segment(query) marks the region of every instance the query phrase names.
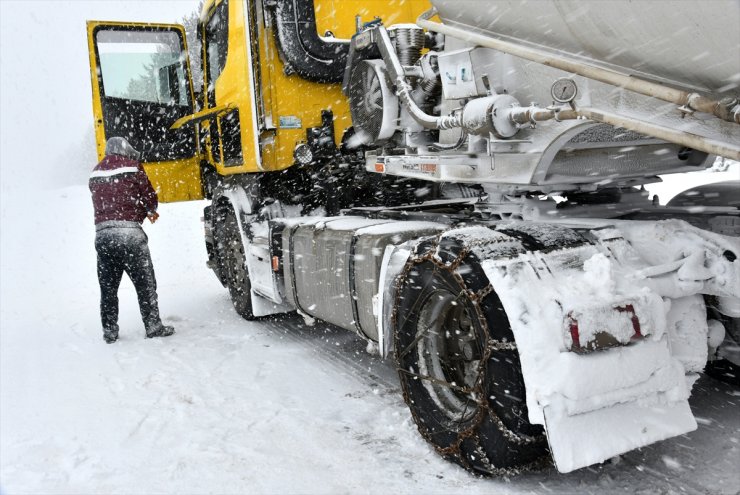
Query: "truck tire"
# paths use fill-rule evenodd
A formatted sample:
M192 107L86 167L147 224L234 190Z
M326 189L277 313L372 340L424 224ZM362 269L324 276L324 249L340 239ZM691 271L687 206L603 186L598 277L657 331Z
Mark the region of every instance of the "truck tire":
M513 335L501 302L488 281L476 257L461 243L456 241L439 250L433 243L411 258L401 276L394 314L396 360L404 398L422 436L430 442L440 454L474 473L490 475L511 474L546 462L547 444L542 427L528 423L525 389Z
M238 314L247 320L254 320L251 298L251 286L248 271L246 265L246 256L235 212L229 205L219 209L217 226L215 235L218 248L220 271L223 275L233 304Z
M738 387L740 387L740 366L738 363L726 358L719 358L708 361L704 369L704 373L716 380ZM726 336L720 348L725 347L729 349L739 349L740 343L736 337L740 335L740 318L732 318L713 311L710 315L721 322L725 326L726 332ZM737 357L737 351L734 356Z

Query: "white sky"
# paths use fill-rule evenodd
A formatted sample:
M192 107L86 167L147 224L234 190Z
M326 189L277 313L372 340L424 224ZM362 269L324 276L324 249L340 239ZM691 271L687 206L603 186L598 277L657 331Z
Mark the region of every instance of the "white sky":
M103 20L180 23L182 18L197 9L199 0L143 1L18 1L0 0L0 180L3 190L19 186L16 179L20 176L27 177L30 168L43 184L47 167L58 166L59 156L69 152L71 147L79 147L85 134L93 124L90 80L85 21L90 20Z

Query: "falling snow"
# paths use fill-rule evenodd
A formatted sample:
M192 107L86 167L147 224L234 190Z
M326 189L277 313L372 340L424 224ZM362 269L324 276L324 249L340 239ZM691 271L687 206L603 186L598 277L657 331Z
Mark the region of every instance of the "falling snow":
M347 332L294 314L275 320L247 322L236 316L227 293L207 267L200 219L205 202L162 205L160 222L146 226L158 281L163 319L177 328L177 335L162 341L145 340L133 287L126 279L121 287L121 340L106 346L100 333L92 208L85 179L96 160L92 123L85 19L179 22L198 8L198 0L171 2L0 2L1 41L0 74L0 179L0 493L423 493L691 493L736 494L740 483L740 391L702 375L693 385L690 405L699 429L566 475L551 466L511 478L482 480L445 461L420 437L401 396L399 382L392 364L377 357L377 349ZM675 176L648 188L664 203L676 192L703 183L738 177L738 165L721 163L713 171ZM596 294L609 275L600 257L589 258L584 277ZM681 63L691 64L708 56L699 51ZM576 21L584 9L574 9L568 17ZM614 50L608 57L617 60L624 54ZM383 233L389 227L378 226L367 229ZM591 433L594 444L601 441L597 430ZM546 26L545 36L558 26Z

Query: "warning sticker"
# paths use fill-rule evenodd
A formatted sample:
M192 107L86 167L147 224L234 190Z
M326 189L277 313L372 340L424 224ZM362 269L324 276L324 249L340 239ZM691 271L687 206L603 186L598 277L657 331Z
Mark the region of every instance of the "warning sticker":
M402 163L402 169L404 170L413 172L417 172L428 175L435 175L437 171L437 164L431 163Z
M298 129L302 128L302 123L301 119L297 116L291 115L285 116L279 116L279 127L285 129Z

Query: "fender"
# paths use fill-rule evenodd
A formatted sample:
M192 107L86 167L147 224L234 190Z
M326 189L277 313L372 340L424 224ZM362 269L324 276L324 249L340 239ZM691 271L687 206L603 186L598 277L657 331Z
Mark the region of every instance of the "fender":
M241 241L244 247L247 267L250 278L265 273L269 273L269 280L263 280L267 277L261 277L260 281L272 288L272 293L278 296L276 301L259 294L255 289L255 282L251 284L250 294L253 312L255 317L259 317L288 312L296 308L279 299L279 290L271 270L270 256L263 256L266 260L267 267L259 262L255 252L266 249L254 243L248 232L247 226L256 220L255 203L254 198L247 188L239 187L231 187L221 190L221 196L227 199L227 208L231 208L235 213L239 229ZM267 228L267 221L263 221L265 228Z

